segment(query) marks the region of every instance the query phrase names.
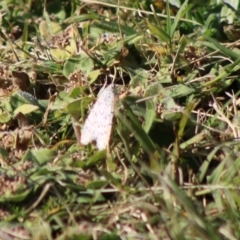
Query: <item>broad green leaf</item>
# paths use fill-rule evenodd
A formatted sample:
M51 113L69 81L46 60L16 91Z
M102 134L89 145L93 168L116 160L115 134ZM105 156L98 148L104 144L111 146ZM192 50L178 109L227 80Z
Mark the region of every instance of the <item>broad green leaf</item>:
M63 72L64 76L68 78L70 74L77 71L81 71L85 73L86 74L90 73L94 68L94 61L86 54L82 53L81 55L70 58L66 61L63 68Z
M32 150L32 153L33 155L40 165L47 164L47 163L51 163L56 156L57 152L54 150L49 149L45 148L41 148L37 150Z
M146 89L144 97L158 97L158 96L163 98L167 96L165 93L165 90L162 85L158 82L154 82L154 83L148 85L148 87Z
M18 108L14 110L14 114L15 116L19 113L21 112L22 113L25 115L26 114L28 114L35 111L39 109L39 107L35 105L29 104L24 104L18 107Z
M111 66L117 61L121 58L122 51L123 47L123 43L120 41L119 41L108 45L104 48L101 49L103 60L101 61L103 66Z
M77 100L74 100L69 103L65 106L65 110L67 113L72 115L78 118L82 115L80 115L81 113L80 109L81 103L82 101L79 99L75 99Z
M90 81L90 84L94 83L98 78L101 73L102 72L98 69L96 70L92 70L94 71L89 72L88 77Z
M39 101L32 95L26 92L18 91L11 96L10 101L9 101L13 109L15 110L23 105L28 105L21 108L20 109L25 112L28 113L32 112L38 109L42 111L43 109L44 111L44 107L40 105ZM36 106L36 108L33 107ZM18 111L19 113L19 110Z
M173 85L173 86L166 89L165 88L166 95L171 97L174 98L178 98L190 95L191 94L196 91L194 90L196 89L188 87L184 84L176 84L178 85Z
M1 109L0 107L0 122L1 124L9 122L11 120L12 116L11 112L4 109Z
M50 21L48 25L47 21L42 21L39 26L39 30L42 38L46 40L49 40L51 37L52 36L57 33L60 33L62 30L61 26L58 23Z
M50 53L54 60L55 59L57 61L63 61L74 55L77 51L77 47L75 39L70 39L70 44L68 45L64 48L50 48Z
M81 88L79 87L75 87L72 89L71 90L67 96L70 98L76 98L80 96L81 94Z
M139 68L137 69L129 69L129 73L131 78L131 82L130 83L132 87L136 87L140 85L146 84L147 83L147 79L149 74L145 69Z

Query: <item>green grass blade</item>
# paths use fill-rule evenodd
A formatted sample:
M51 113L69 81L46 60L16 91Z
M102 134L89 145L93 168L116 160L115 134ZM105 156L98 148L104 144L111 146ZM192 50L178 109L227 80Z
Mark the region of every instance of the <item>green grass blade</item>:
M204 38L209 42L202 42L202 44L213 49L218 51L225 55L227 57L233 60L237 60L239 58L239 54L237 53L236 53L228 48L224 46L217 41L212 38L208 37L209 36L204 35Z
M173 153L172 157L174 162L178 160L177 159L179 156L179 146L180 142L182 139L187 123L189 120L190 115L192 110L196 107L197 103L197 101L196 100L192 100L188 105L184 112L180 121L178 130L177 135L177 137L174 146Z
M138 142L143 148L150 157L150 163L151 169L156 170L159 168L159 164L158 164L160 157L156 148L150 137L147 134L142 127L136 116L134 114L131 109L128 105L123 103L124 109L125 114L123 115L121 110L120 109L116 110L116 115L120 120L125 127L133 134L135 138Z
M170 9L169 0L166 0L166 6L167 20L167 26L166 30L168 35L169 36L171 41L172 41L171 31L172 25L171 16Z
M152 101L148 101L146 102L147 108L147 110L145 116L145 120L144 129L147 134L151 128L154 121L156 114L155 105Z
M153 24L148 20L147 21L148 27L152 35L156 37L160 40L164 42L167 42L167 44L170 40L170 38L168 34L163 30L159 27Z
M156 150L154 145L152 141L144 130L134 114L130 108L127 104L124 104L124 105L126 116L123 116L123 115L120 110L117 110L117 116L127 128L131 133L133 133L137 141L142 145L146 152L150 155L154 154L155 150Z
M171 26L170 34L169 34L171 39L172 37L173 39L173 36L176 30L179 25L181 18L187 13L194 7L194 4L188 4L188 0L186 0L181 6L177 13L177 14L174 19L173 24Z

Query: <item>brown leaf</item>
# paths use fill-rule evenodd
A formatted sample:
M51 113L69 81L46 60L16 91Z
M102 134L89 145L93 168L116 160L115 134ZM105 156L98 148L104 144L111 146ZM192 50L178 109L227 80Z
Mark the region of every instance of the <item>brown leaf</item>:
M30 82L28 74L24 72L16 71L12 71L13 80L13 84L17 86L20 90L28 92L29 86L30 86Z

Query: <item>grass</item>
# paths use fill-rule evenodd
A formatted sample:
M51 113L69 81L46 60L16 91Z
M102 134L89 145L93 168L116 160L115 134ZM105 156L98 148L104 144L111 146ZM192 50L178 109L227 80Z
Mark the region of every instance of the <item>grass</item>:
M239 239L240 200L239 193L240 172L239 141L239 85L240 63L239 38L239 1L226 3L212 0L207 2L190 1L127 1L56 1L10 1L4 0L1 7L0 56L0 239L7 239L148 239ZM116 94L112 132L107 149L99 151L93 142L83 147L79 141L83 124L102 87L114 82Z

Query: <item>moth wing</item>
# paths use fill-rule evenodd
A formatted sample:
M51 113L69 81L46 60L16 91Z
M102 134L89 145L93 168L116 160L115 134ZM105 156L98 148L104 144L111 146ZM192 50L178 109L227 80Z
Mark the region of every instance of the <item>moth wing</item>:
M98 132L96 140L98 149L100 150L105 149L107 148L110 138L112 127L113 117L114 99L114 95L112 100L109 99L109 104L102 115L103 121L102 123L101 121L101 125L98 129Z
M81 132L81 141L80 139L81 144L86 145L90 143L92 141L96 139L96 133L94 127L96 116L96 110L94 110L94 106L93 108L89 114L86 120L85 121L84 125Z
M107 148L111 132L113 113L114 101L114 97L113 86L112 84L103 90L103 91L100 95L89 114L82 129L81 140L81 144L85 145L96 139L98 149L101 150Z
M112 127L113 118L114 104L115 94L114 96L113 83L106 88L100 96L100 100L104 103L101 104L105 107L100 109L99 110L99 115L101 119L98 126L97 131L98 132L96 140L98 149L101 150L106 149L108 145L110 138Z

